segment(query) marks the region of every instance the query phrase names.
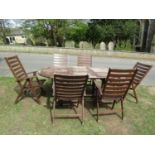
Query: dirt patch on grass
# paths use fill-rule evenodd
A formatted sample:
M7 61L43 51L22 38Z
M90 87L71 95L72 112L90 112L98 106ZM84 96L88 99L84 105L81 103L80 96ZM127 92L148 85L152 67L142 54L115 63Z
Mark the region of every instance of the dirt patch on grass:
M151 95L155 95L155 87L150 87L149 86L148 91Z
M126 118L125 117L122 121L117 115L113 114L114 115L110 115L100 116L99 119L100 119L99 123L104 125L106 130L106 133L109 134L115 135L119 135L123 134L124 135L128 134L132 134L132 129L131 131L130 123L128 123Z
M153 104L152 102L148 100L148 98L141 97L139 100L139 104L140 103L142 102L144 106L149 106Z

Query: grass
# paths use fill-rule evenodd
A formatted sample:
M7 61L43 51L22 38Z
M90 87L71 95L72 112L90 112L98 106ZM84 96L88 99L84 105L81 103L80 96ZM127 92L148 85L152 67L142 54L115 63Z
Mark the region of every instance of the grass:
M44 97L41 98L41 105L39 105L29 98L27 98L15 105L14 101L16 97L16 93L14 92L13 88L16 84L13 78L0 77L0 134L15 135L36 135L40 134L47 135L74 135L72 134L81 135L86 135L123 134L155 134L155 90L155 86L147 86L142 85L137 89L139 98L139 102L137 105L132 97L128 95L124 105L125 109L125 114L123 122L117 115L107 115L99 117L99 123L97 123L95 119L91 114L96 112L96 108L93 109L90 105L92 103L90 98L86 98L85 111L85 120L83 126L78 119L56 119L53 126L51 122L50 110L46 106L46 98ZM65 113L70 111L64 110Z

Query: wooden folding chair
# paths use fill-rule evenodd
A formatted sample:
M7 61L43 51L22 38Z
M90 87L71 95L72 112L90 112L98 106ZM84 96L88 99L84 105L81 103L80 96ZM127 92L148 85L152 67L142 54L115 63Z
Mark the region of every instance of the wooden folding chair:
M67 66L68 64L68 56L64 54L53 54L53 66Z
M92 67L92 56L88 54L80 54L79 56L78 54L77 65L80 66ZM89 79L88 79L86 92L85 96L87 94L88 95L89 94L90 96L90 93L88 93L90 89L91 86L92 90L92 94L93 92L93 81Z
M137 72L130 88L133 92L133 94L130 93L130 95L136 99L136 103L138 103L138 99L136 91L137 86L141 83L144 78L148 73L152 67L151 65L145 64L138 62L137 62L133 68L138 70L137 71Z
M88 54L81 54L79 55L78 56L78 66L83 66L92 67L92 56Z
M59 75L54 75L54 98L53 102L52 117L53 123L55 118L69 117L81 118L81 122L83 123L84 115L84 91L88 77L88 75L75 76ZM57 104L58 105L61 101L62 105L66 103L66 104L70 104L72 108L76 111L76 114L55 114L55 109ZM80 102L82 106L82 109L80 113L77 112L75 108L79 106Z
M126 95L131 85L133 80L136 73L136 70L134 69L109 69L109 70L105 83L106 84L102 86L104 87L97 85L99 84L95 81L96 90L97 104L97 122L100 114L101 115L107 114L109 113L105 113L99 112L100 105L101 105L106 108L111 110L114 111L113 109L116 103L121 102L121 108L122 120L123 118L124 112L123 107L123 103Z
M18 85L15 88L15 90L18 94L17 99L16 97L15 103L17 103L25 97L30 97L35 101L38 103L40 103L39 98L40 98L41 90L41 85L43 81L40 81L37 76L35 72L26 73L26 72L23 66L18 57L19 56L12 56L10 57L6 57L5 59L11 71L15 78Z

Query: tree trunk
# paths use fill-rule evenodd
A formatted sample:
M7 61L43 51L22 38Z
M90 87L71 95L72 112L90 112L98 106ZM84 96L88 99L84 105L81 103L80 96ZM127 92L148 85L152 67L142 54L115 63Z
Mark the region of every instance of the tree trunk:
M151 22L150 21L150 26L147 38L145 51L150 52L151 48L151 46L154 34L155 34L155 20L150 20Z
M5 25L4 21L5 23L4 19L1 19L0 21L0 25L2 36L2 38L5 45L6 43L6 35L5 30L6 32Z

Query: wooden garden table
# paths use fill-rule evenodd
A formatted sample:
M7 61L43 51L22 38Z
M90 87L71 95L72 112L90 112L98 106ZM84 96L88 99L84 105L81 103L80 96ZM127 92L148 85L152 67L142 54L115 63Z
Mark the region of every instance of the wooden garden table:
M97 68L93 67L77 66L51 66L53 67L44 68L39 71L38 72L39 75L43 77L49 78L53 78L54 76L54 74L67 75L73 76L80 75L85 75L87 74L89 78L89 79L93 80L98 79L105 79L107 75L108 71L108 68Z
M108 68L98 68L82 66L51 66L53 67L44 68L39 71L38 72L39 75L43 77L52 79L54 78L54 74L67 75L73 76L80 75L85 75L87 74L89 79L94 80L99 79L104 80L106 77L108 72ZM46 103L48 107L50 104L50 97L51 96L47 97L47 103ZM93 85L92 94L94 94L94 83Z

